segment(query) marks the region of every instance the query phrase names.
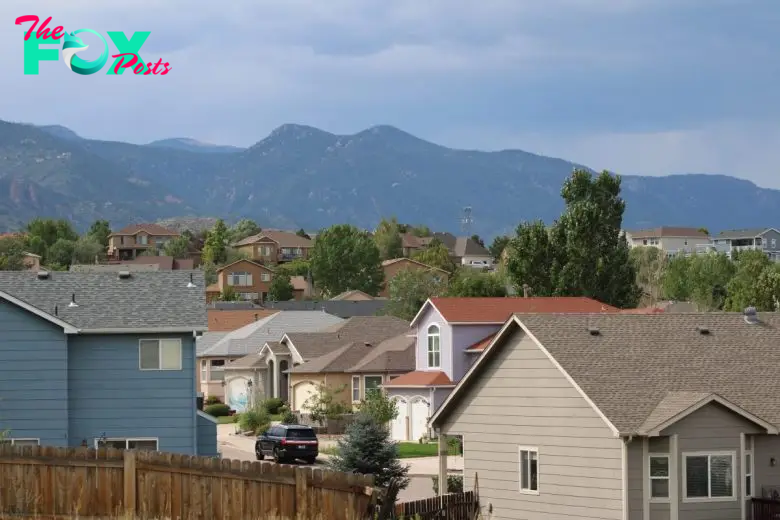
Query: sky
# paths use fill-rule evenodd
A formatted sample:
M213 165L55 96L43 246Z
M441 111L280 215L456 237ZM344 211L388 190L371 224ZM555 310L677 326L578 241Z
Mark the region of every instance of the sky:
M780 4L775 0L234 0L3 0L0 4L0 71L0 120L65 125L85 137L143 143L168 137L187 137L217 144L251 145L284 123L304 124L348 135L379 124L392 125L423 138L453 148L496 150L511 148L557 157L623 174L720 173L748 179L763 187L780 188ZM30 25L14 26L16 17L33 14L71 31L83 28L105 31L152 31L140 53L145 62L168 61L172 69L166 76L106 76L108 67L90 77L69 72L62 61L41 62L39 75L23 74L23 35ZM100 41L90 34L80 35L92 47L78 56L91 61L100 54Z

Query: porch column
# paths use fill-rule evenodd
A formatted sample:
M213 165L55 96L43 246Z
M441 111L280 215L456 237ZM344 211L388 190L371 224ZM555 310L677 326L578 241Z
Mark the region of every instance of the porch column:
M447 494L448 490L447 482L448 472L447 466L448 454L447 436L441 431L439 431L438 440L439 464L439 478L438 495L441 496Z
M281 371L281 363L277 360L274 367L276 374L274 378L274 393L273 397L278 398L280 397L281 379L282 372Z

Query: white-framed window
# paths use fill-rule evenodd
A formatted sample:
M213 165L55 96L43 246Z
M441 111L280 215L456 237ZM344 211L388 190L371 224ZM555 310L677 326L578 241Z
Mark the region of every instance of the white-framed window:
M519 452L520 492L527 494L539 494L538 483L539 463L538 448L534 447L519 447Z
M772 240L771 238L771 245L772 249L774 249L778 246L776 246L777 240L773 238Z
M208 381L208 361L206 360L201 360L201 381L206 382L204 381Z
M95 438L94 443L95 448L101 448L101 447L118 449L123 450L137 450L158 451L159 447L159 440L156 438Z
M744 459L745 489L745 497L752 497L754 492L753 485L754 487L753 478L754 469L754 465L753 450L746 450L744 454L745 455ZM752 444L752 438L751 441Z
M142 339L139 343L139 366L140 370L182 370L182 347L180 339Z
M382 385L383 379L381 375L366 375L363 382L364 384L364 397L366 397L369 391L377 389Z
M269 282L270 280L270 274L268 273L261 273L261 281L265 282Z
M352 402L360 402L360 376L352 376Z
M9 444L13 446L40 446L40 440L35 438L6 438L4 439L0 439L0 445L7 445Z
M261 249L262 253L260 253L264 256L270 256L271 254L271 246L262 246Z
M227 277L227 281L228 285L235 286L253 286L252 274L245 272L234 272L232 273L228 273Z
M670 458L668 454L649 454L649 472L651 499L655 501L668 501L669 497L670 483Z
M147 245L148 243L148 236L146 235L140 235L139 238L139 243L142 245Z
M225 376L224 371L225 364L225 360L221 359L214 359L210 361L210 372L209 381L224 381Z
M440 337L440 329L438 325L432 324L427 328L427 354L428 368L440 368L441 364Z
M683 501L693 502L698 501L731 501L736 500L736 453L728 451L720 452L693 452L683 453Z

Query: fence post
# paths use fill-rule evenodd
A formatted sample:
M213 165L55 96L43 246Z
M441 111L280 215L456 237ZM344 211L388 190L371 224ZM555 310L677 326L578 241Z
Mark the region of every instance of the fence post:
M135 518L137 498L136 493L136 455L134 451L126 450L124 453L124 466L123 470L124 484L124 501L125 515L129 518Z
M311 469L307 468L295 468L295 487L296 493L295 506L296 518L300 520L307 520L310 518L308 512L308 481L307 474L311 474Z

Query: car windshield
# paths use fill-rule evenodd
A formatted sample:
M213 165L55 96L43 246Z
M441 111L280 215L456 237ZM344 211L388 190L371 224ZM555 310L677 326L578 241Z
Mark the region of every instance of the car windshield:
M294 439L317 439L312 429L289 429L287 432L287 438Z

